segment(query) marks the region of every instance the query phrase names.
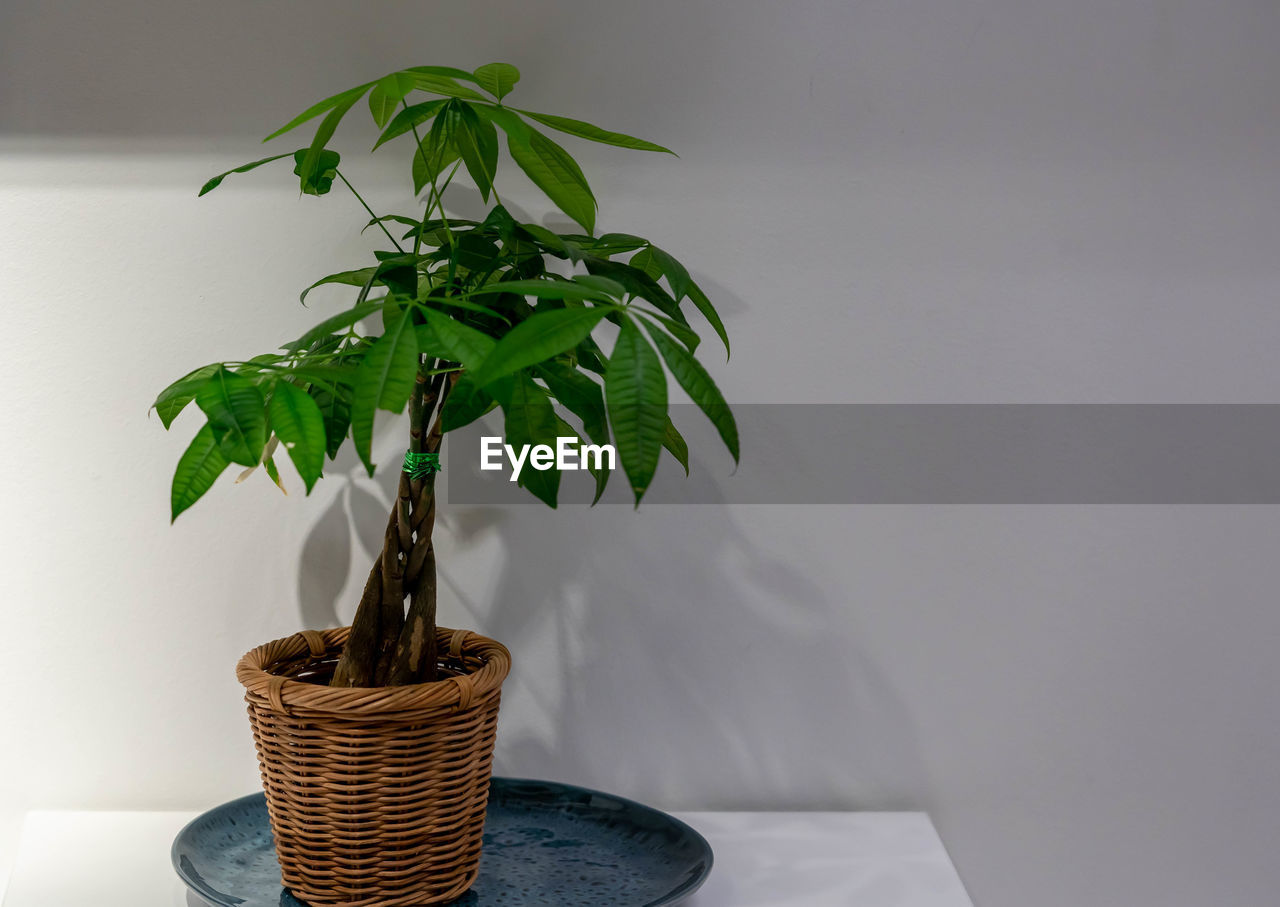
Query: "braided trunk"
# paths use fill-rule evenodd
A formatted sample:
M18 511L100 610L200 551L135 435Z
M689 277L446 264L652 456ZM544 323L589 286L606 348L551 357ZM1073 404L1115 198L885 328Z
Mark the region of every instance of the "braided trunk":
M416 479L401 471L396 499L389 516L382 553L372 567L353 622L351 633L337 665L331 686L376 687L403 685L433 681L437 674L436 627L437 574L432 537L435 520L435 472ZM440 412L458 373L430 376L420 370L410 404L410 452L438 454L442 439Z

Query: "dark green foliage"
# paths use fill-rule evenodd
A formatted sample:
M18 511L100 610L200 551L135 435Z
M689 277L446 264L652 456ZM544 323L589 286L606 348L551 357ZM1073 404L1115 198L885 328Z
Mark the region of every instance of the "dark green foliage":
M537 127L609 146L668 153L662 146L576 120L504 106L521 75L511 64L492 63L470 72L449 67L412 67L334 95L300 113L267 139L319 120L307 147L239 166L204 183L200 196L218 187L226 177L290 156L301 193L324 196L342 182L364 209L360 224L387 244L366 263L322 278L301 293L326 285L351 287L351 304L269 355L197 368L165 389L154 404L166 429L193 399L207 420L177 465L172 492L173 518L199 499L229 465L258 466L277 479L272 453L282 443L309 492L348 437L371 473L374 419L378 409L400 414L427 383L448 391L438 419L445 433L501 407L508 444L555 444L555 438L578 433L563 417L572 417L592 444L613 443L638 503L652 479L664 448L688 471L688 447L668 416L667 371L713 422L736 460L738 431L723 397L695 354L700 338L689 313L698 313L728 347L723 323L684 265L644 238L620 232L594 236L597 203L585 176L569 152ZM375 214L342 173L340 154L330 146L345 116L364 100L379 134L374 151L394 142L407 154L414 189L424 204L421 214ZM583 233L557 233L539 224L517 222L497 200L499 149L504 143L512 161ZM493 205L481 222L449 218L441 198L461 171ZM521 484L555 507L560 476L553 470L524 470ZM600 334L617 336L608 354L593 335L604 319L612 324ZM599 493L609 477L597 475Z

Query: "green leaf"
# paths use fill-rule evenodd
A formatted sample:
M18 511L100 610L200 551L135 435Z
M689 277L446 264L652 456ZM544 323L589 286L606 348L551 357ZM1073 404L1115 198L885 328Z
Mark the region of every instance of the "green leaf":
M496 400L484 390L477 387L468 375L464 373L449 392L441 413L441 431L448 432L460 428L473 422L492 409L496 404Z
M490 308L470 302L463 298L451 296L437 296L428 296L424 303L432 304L425 306L430 309L434 306L441 306L460 309L486 315L505 323L510 324L510 319L498 312Z
M673 257L658 247L651 245L648 250L655 265L659 267L671 287L674 298L678 301L687 296L692 282L687 269Z
M607 361L602 350L593 338L587 337L572 353L576 357L578 365L582 368L602 376L605 374Z
M690 353L695 352L701 341L699 335L686 325L673 319L635 307L631 311L636 312L663 325L669 332L683 343Z
M304 305L307 295L315 288L328 284L337 284L360 287L366 286L373 277L377 269L375 266L335 273L322 278L303 290L299 298Z
M325 181L326 174L331 168L336 173L338 157L336 152L329 151L324 147L332 137L338 125L346 113L363 94L353 95L334 106L321 122L306 153L298 163L297 172L301 179L301 190L307 194L325 194L332 182L332 175Z
M229 464L220 448L211 425L206 423L199 431L178 462L171 487L171 522L200 498Z
M419 257L409 254L376 253L381 259L370 282L375 282L384 285L393 293L412 298L417 296L419 288L419 273L417 269Z
M484 271L500 263L495 261L501 253L497 245L487 238L475 232L463 233L456 243L456 258L457 264L471 271Z
M417 126L435 117L449 101L442 99L438 99L406 107L396 114L379 137L372 150L375 150L386 142L411 131Z
M610 255L628 252L643 248L648 245L648 241L642 238L627 234L619 233L609 233L596 238L592 246L592 250L599 254Z
M243 173L255 169L261 165L293 155L294 151L284 154L276 155L242 165L211 178L204 184L198 193L198 197L201 197L219 186L226 176L237 173Z
M655 281L662 277L662 269L654 259L650 248L643 248L630 258L627 264L641 271Z
M343 363L341 359L334 362L316 364L312 365L303 363L295 365L283 373L275 373L279 375L284 374L291 380L324 386L338 386L344 384L349 384L356 367L356 363Z
M159 394L152 406L157 412L166 430L170 428L173 421L182 410L194 399L199 388L221 367L217 363L194 370L171 384Z
M549 390L562 405L581 420L585 433L596 444L607 443L609 439L607 418L602 387L579 370L552 359L537 366L537 372L546 383Z
M668 415L662 444L682 466L687 477L690 473L689 462L689 453L687 443Z
M473 74L459 68L440 66L416 66L400 71L407 74L426 74L451 79L459 79L476 83L477 81Z
M631 149L674 154L671 150L656 144L620 133L609 131L579 120L558 116L543 114L525 110L519 110L525 115L536 121L559 131L595 142Z
M288 494L282 482L275 464L273 456L267 456L263 462L264 470L273 483L284 493Z
M428 324L419 327L419 331L428 335L424 338L431 346L429 350L441 349L448 360L461 363L468 371L478 367L494 348L495 341L491 337L448 316L429 316ZM424 350L429 348L424 344Z
M324 149L319 154L313 167L309 170L305 170L307 151L302 149L294 154L296 164L293 172L300 177L300 186L303 193L317 196L326 194L330 191L334 179L337 175L337 167L340 161L340 155L335 151Z
M437 128L443 120L439 117L433 125L431 132L415 152L412 163L412 176L415 193L421 193L425 187L434 183L442 171L459 159L459 154L451 139L447 140L436 140Z
M347 328L383 309L384 303L380 301L362 304L325 319L310 329L299 338L281 348L295 350L309 348L318 340L338 330Z
M495 379L543 361L574 347L589 335L608 310L600 308L572 308L537 312L518 324L497 342L490 354L471 375L476 385L482 387Z
M416 67L403 71L413 75L416 89L453 98L485 102L488 100L482 95L457 83L454 79L461 76L447 76L428 71L429 67ZM470 74L462 73L467 78L471 78Z
M262 140L269 141L323 113L344 104L349 108L353 104L368 90L376 83L370 82L339 93L313 105L293 119Z
M480 67L474 71L475 80L485 90L500 100L508 94L520 79L520 72L514 65L503 63L491 63Z
M371 476L375 472L371 457L371 447L375 408L379 408L398 413L402 411L412 391L419 363L417 343L413 323L413 307L406 307L390 328L368 349L353 379L352 418L352 434L357 452Z
M324 420L325 438L325 452L331 460L335 458L350 429L351 415L350 398L344 393L335 394L327 390L313 386L309 392L321 413Z
M596 481L596 489L592 502L592 506L599 502L605 491L612 471L603 464L598 465L588 465L584 456L584 466ZM582 438L575 430L562 420L558 419L557 435L576 438L580 444L585 443Z
M625 295L625 288L616 281L599 275L586 274L572 276L573 281L587 287L593 288L599 291L609 299L621 301Z
M314 399L304 390L286 381L276 383L268 409L272 430L284 445L305 485L308 495L322 472L326 448L326 436L324 418Z
M730 354L730 345L724 325L714 307L710 301L697 284L690 281L688 292L691 300L717 333L726 349L726 359Z
M590 256L586 260L587 269L591 274L608 278L623 286L626 292L650 302L666 315L680 321L686 320L677 303L669 293L643 271L630 265Z
M581 250L575 244L565 241L561 236L538 224L517 224L519 231L529 236L541 247L555 256L562 258L568 258L576 262L582 258Z
M524 373L518 373L508 394L502 404L505 416L504 430L507 443L513 446L547 444L554 448L561 423L545 393ZM552 508L556 507L561 476L557 469L537 470L527 460L518 483Z
M582 283L577 281L558 278L504 281L491 283L464 295L471 297L508 293L545 299L562 300L610 300L609 296L601 286Z
M664 436L667 413L667 388L661 360L630 319L624 320L606 370L605 381L606 404L621 463L628 477L638 505L656 470Z
M407 238L416 232L421 229L422 225L420 221L410 216L397 214L389 214L372 219L362 228L361 233L365 232L369 228L389 221L403 224L412 227L411 231L402 238Z
M370 93L368 101L372 117L379 128L384 127L403 99L415 86L413 77L405 73L393 73L378 81Z
M230 461L246 466L255 466L260 462L266 439L265 401L257 383L220 365L198 391L195 398L198 406L205 413L222 452Z
M484 201L488 201L496 171L498 147L495 128L490 122L481 120L469 106L460 102L454 106L458 120L453 131L454 145L481 194Z
M596 201L579 166L563 148L536 130L529 129L526 137L508 134L508 147L514 161L562 212L579 224L589 233L593 233L596 210Z
M717 430L737 464L739 458L739 437L735 420L721 393L705 369L693 356L662 332L650 329L649 333L672 373L691 398L707 416Z

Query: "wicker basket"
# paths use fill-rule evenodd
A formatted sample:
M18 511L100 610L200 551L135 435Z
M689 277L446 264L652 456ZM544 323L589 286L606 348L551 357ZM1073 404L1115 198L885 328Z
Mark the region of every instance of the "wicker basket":
M305 632L258 647L239 660L236 676L244 686L284 885L309 904L372 907L437 904L457 898L474 883L478 870L501 686L510 666L510 654L501 644L467 631L438 629L439 649L447 678L433 683L384 688L336 688L317 684L331 675L350 628Z

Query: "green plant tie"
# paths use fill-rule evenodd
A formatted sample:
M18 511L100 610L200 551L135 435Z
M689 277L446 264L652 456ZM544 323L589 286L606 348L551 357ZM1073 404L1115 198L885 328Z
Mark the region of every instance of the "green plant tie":
M412 480L421 480L440 470L441 466L438 452L420 452L408 451L405 456L403 466L403 472L407 473Z

